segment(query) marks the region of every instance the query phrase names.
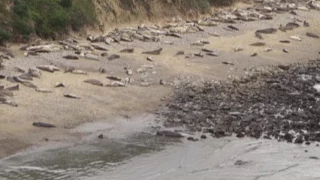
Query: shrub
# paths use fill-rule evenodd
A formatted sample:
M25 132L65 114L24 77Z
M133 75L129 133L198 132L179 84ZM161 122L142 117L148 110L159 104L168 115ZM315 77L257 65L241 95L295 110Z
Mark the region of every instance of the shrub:
M0 28L0 44L2 45L7 41L11 39L11 35L7 30Z
M65 8L71 8L72 6L72 0L61 0L60 3L61 6Z

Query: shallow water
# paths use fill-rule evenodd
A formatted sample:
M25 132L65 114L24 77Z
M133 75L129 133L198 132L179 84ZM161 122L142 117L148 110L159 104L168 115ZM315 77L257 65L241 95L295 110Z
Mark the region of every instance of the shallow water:
M112 124L98 123L88 124L75 129L75 131L89 134L84 141L70 144L49 144L48 147L35 148L4 159L0 160L0 180L103 180L108 179L127 180L160 180L175 179L192 180L196 179L205 180L265 180L269 179L284 180L311 180L320 179L320 159L320 148L313 144L309 146L277 142L272 140L240 139L232 137L217 139L210 138L195 142L154 136L151 132L145 128L149 126L151 115L132 121L118 121ZM96 138L102 131L107 139L100 140Z

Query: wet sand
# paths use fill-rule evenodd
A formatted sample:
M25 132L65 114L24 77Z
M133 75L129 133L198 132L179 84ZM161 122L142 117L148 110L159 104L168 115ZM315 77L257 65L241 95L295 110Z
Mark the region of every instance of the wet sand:
M50 73L44 71L41 79L34 78L34 82L38 87L50 89L54 92L50 94L43 94L21 85L19 91L14 92L14 99L19 104L18 108L0 104L0 121L1 125L0 132L0 156L6 156L30 146L46 143L45 137L52 141L77 141L82 138L82 134L72 133L68 130L86 122L101 120L109 121L118 117L128 117L147 112L152 112L165 101L169 99L174 90L174 86L165 86L159 85L160 79L178 85L185 81L197 82L207 80L228 80L228 77L242 75L246 69L255 66L261 66L273 64L286 64L314 59L319 57L320 44L318 39L308 37L304 34L308 31L320 34L320 24L317 20L320 16L319 12L312 10L308 12L298 11L297 19L308 20L310 27L301 27L286 33L279 31L275 34L264 35L265 47L250 47L249 44L260 41L254 35L255 30L272 27L277 28L281 25L292 21L292 15L287 13L275 16L273 20L246 22L235 24L241 31L225 31L226 24L222 24L216 27L206 27L204 32L183 35L181 39L169 37L163 37L160 42L142 42L136 41L129 43L113 44L109 46L109 54L116 53L121 55L120 59L112 61L102 58L98 61L83 60L69 61L62 58L62 56L70 53L66 51L52 53L35 56L23 57L21 52L15 52L19 55L13 59L5 61L6 69L2 72L7 75L17 75L11 70L17 66L26 70L37 65L46 65L52 63L60 67L73 66L88 71L88 75L78 75L60 72ZM116 75L122 77L128 77L123 69L129 65L134 73L131 78L136 79L134 83L125 87L99 87L84 83L83 80L95 78L105 83L111 82L104 77L108 75ZM177 51L184 50L186 54L191 53L199 53L202 47L194 47L189 44L198 40L207 40L211 43L203 47L219 51L219 57L212 57L206 56L202 58L196 57L187 60L184 56L175 56ZM160 55L152 56L154 63L146 60L147 56L140 53L147 50L153 50L160 47L164 49ZM31 126L34 121L41 121L51 123L59 127L54 129L42 129ZM279 40L287 40L290 35L296 35L302 38L301 42L290 40L291 44L280 44ZM153 67L145 74L139 74L135 71L144 65ZM63 93L73 93L81 97L81 99L68 99L63 97ZM133 46L136 51L132 54L123 54L118 51ZM66 88L54 88L54 84L58 81L62 81L66 84ZM222 65L222 61L233 61L234 66ZM140 86L141 81L148 81L151 85L147 87ZM0 84L7 86L12 85L9 81L0 80ZM208 34L216 31L222 37L213 37ZM243 47L244 51L238 52L232 51L236 47ZM103 74L96 71L100 68L105 68L107 73ZM270 47L274 50L270 52L263 52L266 47ZM173 45L164 44L163 41L172 41ZM253 52L257 52L259 56L249 57ZM283 47L289 50L288 54L282 52ZM81 43L89 43L81 39Z

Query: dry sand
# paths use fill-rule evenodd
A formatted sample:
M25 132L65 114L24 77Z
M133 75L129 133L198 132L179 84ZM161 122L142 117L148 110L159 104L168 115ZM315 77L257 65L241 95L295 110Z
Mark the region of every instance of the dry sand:
M60 67L73 66L88 71L88 75L78 75L60 72L50 73L44 71L41 79L35 78L33 82L39 87L50 89L53 93L45 94L37 92L33 89L20 85L20 90L14 93L14 99L20 106L14 107L0 104L0 157L8 155L32 145L38 145L44 143L46 137L51 141L75 141L81 138L80 134L70 133L69 129L86 122L101 120L109 121L120 116L132 116L145 112L152 112L164 101L168 100L174 89L172 86L163 86L159 84L160 79L178 84L185 80L193 81L206 80L227 80L229 75L241 75L247 67L275 64L287 64L295 62L305 61L319 57L320 45L320 40L308 37L304 34L308 31L320 34L320 13L316 11L305 12L299 10L297 18L310 22L310 27L301 27L292 31L284 32L279 31L275 34L263 35L265 40L259 40L253 36L256 30L270 27L277 28L282 24L292 21L290 14L277 15L274 20L266 21L247 22L236 24L240 31L234 32L225 30L226 24L222 24L216 27L205 28L205 31L193 34L185 34L181 40L170 37L163 37L160 42L135 42L109 46L109 54L116 53L121 55L120 59L112 61L102 58L98 61L83 60L69 61L62 58L63 55L71 53L66 51L46 54L35 56L23 57L21 52L14 52L19 56L5 62L6 68L2 73L8 75L19 75L11 69L17 66L26 69L39 65L46 65L52 63ZM131 77L136 81L126 87L99 87L84 83L86 79L98 79L105 83L111 82L105 76L110 75L116 75L122 77L128 77L123 69L129 65L134 73ZM202 47L194 47L189 45L196 40L209 40L210 44L203 47L210 49L216 49L219 53L219 57L212 57L206 56L202 58L196 57L187 60L184 56L175 56L177 51L182 50L186 53L199 53ZM153 50L160 47L164 49L160 56L152 56L154 63L146 60L147 56L140 53L146 50ZM53 129L45 129L33 127L31 123L36 121L49 122L58 127ZM302 38L301 42L290 40L291 44L280 44L279 40L287 40L292 34ZM147 74L139 74L135 71L143 65L152 65ZM129 47L135 48L135 52L131 54L118 53L121 49ZM63 96L64 93L72 93L78 95L82 99L68 99ZM263 47L252 47L248 44L264 41L267 45ZM66 84L66 88L54 88L56 81L62 81ZM142 79L152 84L148 87L139 86ZM13 84L5 80L0 80L0 85L8 86ZM214 37L207 34L211 32L218 32L222 37ZM224 65L222 61L233 61L234 66ZM105 68L108 73L102 74L98 72L98 68ZM232 51L236 47L243 47L244 51L238 52ZM272 52L263 52L266 47L273 48ZM172 41L174 45L165 45L163 41ZM259 56L249 57L252 52L257 52ZM282 52L283 47L289 50L288 54Z

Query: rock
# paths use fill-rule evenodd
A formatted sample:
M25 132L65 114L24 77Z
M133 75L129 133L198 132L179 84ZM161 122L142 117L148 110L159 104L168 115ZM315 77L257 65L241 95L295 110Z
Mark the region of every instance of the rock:
M44 88L36 88L35 90L36 92L47 93L52 93L52 91Z
M51 72L52 73L56 71L60 71L60 69L55 66L51 65L39 65L41 66L37 66L37 68L44 71Z
M261 29L256 31L256 33L265 34L272 34L277 32L277 29L273 28L267 28L265 29Z
M0 74L0 79L5 79L7 77L4 75Z
M69 98L76 99L80 99L80 97L76 95L68 93L66 93L65 92L64 97Z
M315 156L310 156L309 159L318 160L319 160L319 158Z
M32 125L36 127L51 128L56 128L56 126L52 124L43 122L33 122L33 124Z
M319 37L320 36L314 33L308 32L307 31L306 36L308 36L313 38L317 38L318 40Z
M285 53L289 53L288 50L284 48L283 51Z
M267 45L263 42L258 42L250 44L250 46L263 46Z
M117 59L121 58L120 57L120 55L114 54L113 54L109 56L108 59L110 61Z
M83 81L86 83L91 84L97 86L101 86L102 88L103 84L101 81L94 79L88 79Z
M69 60L77 60L80 58L78 56L74 55L66 55L62 57Z
M181 138L185 137L181 134L177 132L165 130L161 130L163 131L159 131L155 134L158 136L162 136L174 138Z
M84 54L84 57L87 59L92 60L99 61L99 56L97 55L92 54L88 53Z
M305 27L309 27L311 25L306 21L304 21L303 24Z
M154 55L159 55L163 49L161 48L151 51L147 51L141 53L143 54L147 54Z
M122 53L133 53L134 52L134 48L127 48L120 51Z

